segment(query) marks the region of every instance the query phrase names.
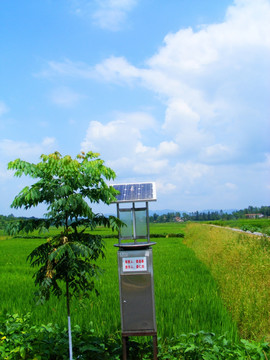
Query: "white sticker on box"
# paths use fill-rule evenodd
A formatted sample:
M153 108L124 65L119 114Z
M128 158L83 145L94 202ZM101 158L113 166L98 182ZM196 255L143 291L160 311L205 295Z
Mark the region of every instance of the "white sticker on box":
M128 257L122 259L122 266L123 272L130 272L147 271L147 262L146 257Z

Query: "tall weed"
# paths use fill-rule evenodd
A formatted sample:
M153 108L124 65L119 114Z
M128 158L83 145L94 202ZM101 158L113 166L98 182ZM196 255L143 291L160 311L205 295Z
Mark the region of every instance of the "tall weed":
M240 333L242 337L250 339L256 339L264 337L270 340L270 255L269 251L270 247L270 242L268 238L240 233L227 229L194 223L187 226L186 233L185 244L193 249L198 258L205 263L218 283L221 295L234 320L237 322Z

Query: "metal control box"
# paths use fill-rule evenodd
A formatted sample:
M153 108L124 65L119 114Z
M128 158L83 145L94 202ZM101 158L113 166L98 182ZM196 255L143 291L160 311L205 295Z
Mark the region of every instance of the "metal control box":
M120 297L122 332L126 333L130 332L134 333L149 332L156 332L155 310L154 297L152 249L153 248L147 247L139 250L129 249L130 250L122 249L118 250L118 265Z

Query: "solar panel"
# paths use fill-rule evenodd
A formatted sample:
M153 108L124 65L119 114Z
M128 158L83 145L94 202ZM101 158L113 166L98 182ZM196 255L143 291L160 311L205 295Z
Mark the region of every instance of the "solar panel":
M126 202L147 201L155 201L156 199L156 189L154 181L149 183L140 183L122 184L118 184L112 185L115 189L119 191L121 193L118 195L116 195L117 203L122 202Z

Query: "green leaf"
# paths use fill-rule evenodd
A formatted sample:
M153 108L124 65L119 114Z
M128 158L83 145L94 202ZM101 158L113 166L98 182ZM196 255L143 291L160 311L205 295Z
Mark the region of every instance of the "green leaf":
M15 171L14 176L28 176L34 180L32 185L23 188L14 199L11 207L28 209L42 204L47 206L43 219L25 219L9 224L7 231L11 234L44 230L54 226L62 231L48 241L36 247L29 255L27 259L32 267L38 268L33 276L35 284L38 288L37 294L39 303L49 300L51 293L58 297L65 295L67 299L67 311L69 312L69 303L73 296L83 298L88 296L91 291L98 293L94 281L97 276L101 274L101 270L95 263L99 257L104 257L104 243L100 236L89 234L86 229L92 230L101 225L118 229L124 224L114 216L107 217L93 212L91 204L103 202L109 204L115 199L116 191L112 186L108 186L106 181L116 178L114 171L106 166L103 160L99 158L99 154L91 152L78 154L74 160L70 155L62 156L58 151L47 155L42 154L38 163L34 164L18 159L8 163L8 169ZM27 356L22 345L21 350L21 357Z

